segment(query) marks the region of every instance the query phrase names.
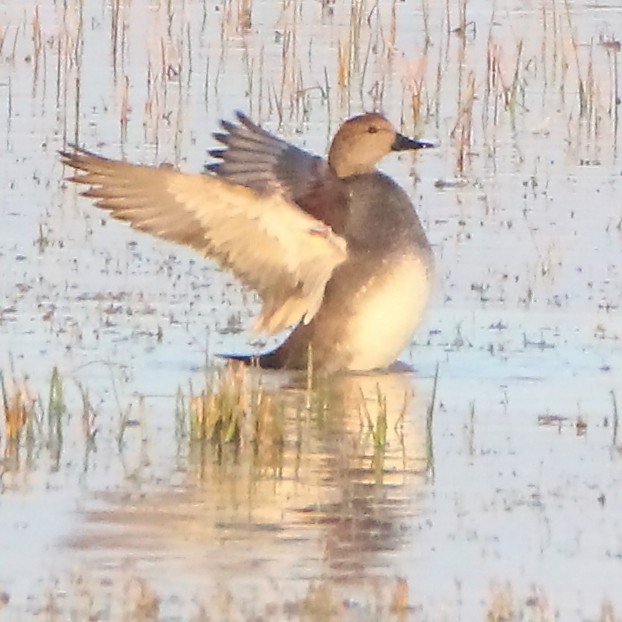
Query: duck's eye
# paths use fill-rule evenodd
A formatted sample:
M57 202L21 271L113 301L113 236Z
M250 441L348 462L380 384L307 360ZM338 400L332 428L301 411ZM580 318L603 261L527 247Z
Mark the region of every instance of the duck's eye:
M379 129L378 127L372 125L368 127L368 133L373 134L378 133Z

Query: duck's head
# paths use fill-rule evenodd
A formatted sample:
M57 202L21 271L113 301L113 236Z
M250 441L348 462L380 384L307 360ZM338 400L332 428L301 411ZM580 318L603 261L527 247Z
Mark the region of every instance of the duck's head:
M342 178L354 175L367 173L373 171L378 161L386 155L393 151L415 150L433 147L432 143L416 140L400 134L384 116L378 113L367 113L349 119L342 124L332 142L328 156L329 164L338 176Z

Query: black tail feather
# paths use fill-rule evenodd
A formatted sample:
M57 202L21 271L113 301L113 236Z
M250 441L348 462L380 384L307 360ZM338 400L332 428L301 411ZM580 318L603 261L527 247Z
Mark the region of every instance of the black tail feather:
M279 369L284 366L282 362L277 350L259 355L224 354L218 354L219 358L223 358L232 361L238 361L250 367L255 367L263 369Z

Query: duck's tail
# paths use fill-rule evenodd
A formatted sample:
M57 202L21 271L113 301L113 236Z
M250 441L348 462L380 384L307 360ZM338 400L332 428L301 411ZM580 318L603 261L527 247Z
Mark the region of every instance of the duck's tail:
M278 349L259 355L248 355L228 354L218 355L219 357L232 361L238 361L250 367L256 367L262 369L280 369L285 366Z

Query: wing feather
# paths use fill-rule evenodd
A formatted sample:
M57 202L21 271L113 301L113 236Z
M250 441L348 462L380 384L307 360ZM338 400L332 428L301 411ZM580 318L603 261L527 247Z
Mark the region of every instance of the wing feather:
M322 301L326 284L334 270L347 256L346 242L327 225L303 210L279 192L261 192L210 174L186 174L169 167L149 167L105 158L74 146L73 151L61 152L61 161L78 172L68 180L88 187L82 195L95 199L97 206L110 212L114 218L128 222L134 228L170 241L188 245L205 257L212 257L231 270L246 285L256 290L263 301L262 311L255 328L272 334L301 321L308 323L316 313Z
M226 148L210 149L209 154L218 161L207 165L206 169L229 181L246 186L260 192L279 191L289 200L316 219L327 224L338 234L343 233L349 212L349 205L344 183L331 168L326 160L297 147L275 136L254 123L243 113L237 112L237 123L222 120L221 124L225 132L214 133L214 138Z

